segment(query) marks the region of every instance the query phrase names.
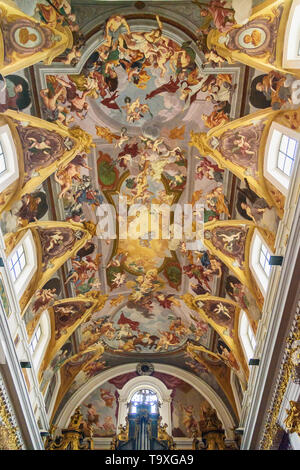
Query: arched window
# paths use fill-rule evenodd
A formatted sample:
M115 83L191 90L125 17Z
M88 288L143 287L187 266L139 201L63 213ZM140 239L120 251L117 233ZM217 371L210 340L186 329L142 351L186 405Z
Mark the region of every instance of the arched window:
M11 256L9 264L9 269L14 282L17 280L24 269L26 265L26 258L23 244L21 244L15 251L13 255Z
M256 229L253 235L250 248L250 268L252 272L254 277L262 291L263 295L265 295L267 291L270 276L271 272L271 267L269 264L271 253L268 248L264 240L261 236L257 229Z
M17 179L19 175L18 162L17 154L15 146L12 135L10 129L8 125L0 126L0 192L4 191L7 187Z
M162 381L152 376L138 376L128 381L119 392L119 404L118 425L125 425L125 419L128 415L128 413L134 413L138 412L138 404L147 403L151 406L151 413L159 413L162 417L164 423L167 423L169 429L171 429L171 390L168 389Z
M283 58L283 67L285 68L296 69L300 68L300 0L293 0L289 15L289 17L286 25L286 29L284 41Z
M34 333L30 343L29 348L31 352L32 356L33 355L36 349L41 338L42 332L40 324L39 324L35 332Z
M15 294L19 300L27 287L31 279L37 268L37 262L36 249L32 234L29 229L9 256L8 259L8 264L10 275L14 286Z
M296 161L299 157L300 143L300 135L299 133L277 123L273 122L270 128L266 147L264 163L264 176L281 191L285 195L287 195L292 175L295 167Z
M48 312L45 310L42 314L39 322L35 329L30 342L29 347L32 356L33 364L36 370L38 370L42 361L44 355L50 340L51 334L51 326Z
M6 161L4 153L4 150L2 145L0 141L0 175L4 173L7 169Z
M157 414L159 410L159 402L157 394L153 390L145 389L141 389L134 393L129 403L129 413L136 414L139 406L140 405L144 405L149 406L151 414Z
M241 313L239 324L239 335L243 349L248 361L252 358L253 358L256 346L256 343L255 336L251 327L250 323L246 314L243 310Z

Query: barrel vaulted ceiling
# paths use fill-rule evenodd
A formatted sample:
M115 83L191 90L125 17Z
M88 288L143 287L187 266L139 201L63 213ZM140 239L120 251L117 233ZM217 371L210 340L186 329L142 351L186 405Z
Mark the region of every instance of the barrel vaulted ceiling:
M246 387L249 371L238 335L239 316L245 311L255 332L260 314L262 297L237 275L238 269L247 271L246 241L254 222L238 203L244 191L248 191L247 180L241 180L191 143L193 132L206 134L216 128L230 127L230 122L257 110L250 102L251 80L261 72L237 62L228 63L216 54L213 58L205 48L203 39L209 30L217 26L229 29L235 23L234 14L242 16L246 12L220 9L214 15L206 7L209 1L137 2L74 1L72 14L64 7L70 22L78 24L77 39L82 41L77 51L68 51L48 65L38 64L23 73L30 86L31 104L24 111L68 129L79 127L92 136L93 144L89 153L83 151L65 166L60 167L24 202L24 198L2 217L1 226L7 233L34 221L55 221L99 224L93 235L37 292L23 312L29 337L46 306L51 318L52 337L39 371L40 389L45 390L54 373L60 371L61 383L52 418L56 417L73 395L92 378L115 366L138 362L169 364L189 372L205 381L221 398L237 423L238 415L231 384L232 371L237 376L242 389ZM121 239L120 234L125 222L118 210L119 196L127 196L128 209L137 202L149 209L152 204L203 204L205 232L193 251L187 248L188 239L163 239L161 225L156 234L148 228L149 211L139 215L141 237L135 239L131 235L136 228L137 215L128 215L128 239ZM102 204L111 204L116 210L116 238L102 239L100 221ZM48 1L15 1L28 15L54 22ZM37 131L31 134L32 149L40 161L48 158L51 147L48 134L41 136ZM269 206L260 220L261 228L275 234L279 220L277 208ZM232 145L239 147L238 135ZM245 148L239 158L247 157Z

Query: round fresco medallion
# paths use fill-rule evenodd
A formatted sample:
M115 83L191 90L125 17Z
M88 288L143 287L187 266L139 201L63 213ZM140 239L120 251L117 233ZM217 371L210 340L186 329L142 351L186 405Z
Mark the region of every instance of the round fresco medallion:
M39 31L35 28L27 26L24 26L17 28L14 33L14 38L17 44L23 48L30 49L32 49L38 47L42 42L42 37Z
M256 27L252 27L242 31L238 38L238 42L241 47L247 49L254 49L260 47L265 42L266 38L266 33L262 28Z

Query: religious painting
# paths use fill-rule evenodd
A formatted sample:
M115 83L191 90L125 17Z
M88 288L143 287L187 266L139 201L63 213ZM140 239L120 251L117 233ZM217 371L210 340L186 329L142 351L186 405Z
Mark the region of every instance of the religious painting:
M220 136L218 143L217 148L224 158L239 166L243 167L251 176L256 176L258 169L258 161L260 144L262 135L265 125L262 121L254 124L244 126L226 131Z
M25 323L28 336L30 338L33 333L41 315L43 311L44 311L53 305L53 304L57 299L61 291L61 283L60 279L56 278L52 278L44 285L42 289L37 290L31 300L29 305L26 310L24 314L23 319Z
M23 195L21 199L13 204L10 211L6 211L1 215L1 219L0 223L1 229L4 234L9 233L13 233L32 222L42 219L48 212L48 205L46 193L42 191L36 191L36 192Z
M71 326L86 313L87 310L93 305L92 302L76 301L72 301L68 302L63 302L54 306L53 309L55 321L55 340L59 339L62 335L66 333L68 328Z
M251 84L251 93L249 98L250 104L254 107L258 109L265 109L270 107L271 105L271 95L266 96L266 94L262 88L260 84L262 84L262 80L266 77L267 77L267 74L257 75L252 81Z
M111 329L106 331L115 332L107 337L107 333L102 338L109 347L116 351L127 353L139 352L140 353L161 353L175 350L183 346L186 341L189 330L185 324L173 312L166 309L162 312L157 301L153 303L150 315L142 314L134 308L122 307L111 319Z
M248 226L225 226L223 227L216 227L211 230L206 230L204 235L206 239L210 240L212 244L226 256L236 259L241 268L243 266L245 253L245 246L248 230Z
M212 300L204 300L203 303L200 299L197 303L198 307L202 309L208 317L214 321L218 325L225 327L226 329L223 334L233 335L233 331L235 318L235 306L227 302L218 301Z
M36 88L42 117L66 129L79 127L88 133L95 143L90 152L84 150L63 167L58 165L47 183L57 220L80 223L91 221L97 225L97 234L67 261L63 269L64 289L70 298L58 300L60 293L54 284L47 284L37 292L24 315L28 335L32 334L42 312L50 307L54 318L54 334L60 345L68 330L79 324L74 333L47 364L42 376L41 390L45 392L53 374L59 374L65 393L57 407L55 421L71 397L82 389L92 378L100 381L102 372L128 362L138 362L146 356L154 362L153 376L163 381L171 392L172 435L179 438L192 438L194 430L198 432L203 410L208 404L195 388L174 376L164 377L155 370L155 360L188 372L207 383L230 410L230 406L218 380L228 379L232 370L242 373L231 349L226 345L224 338L231 346L236 310L227 299L234 300L256 320L260 316L254 298L225 267L222 261L206 248L203 235L191 250L186 236L172 239L177 224L171 216L170 238L161 237L168 224L161 220L158 228L149 224L149 210L153 205L202 204L204 223L235 218L234 202L240 218L277 230L270 207L241 184L236 199L230 191L236 190L226 169L220 168L209 154L192 149L189 143L191 130L205 133L247 112L247 86L237 89L249 76L239 64L227 64L214 50L208 51L206 40L209 29L216 27L231 38L233 24L238 49L257 55L271 46L275 31L265 21L239 27L236 23L235 8L221 1L187 2L183 11L178 1L168 20L166 1L163 16L143 14L143 1L131 6L136 15L106 12L104 2L98 2L101 21L96 29L96 6L73 4L73 12L67 0L34 0L27 6L39 20L52 26L68 26L75 44L55 59L55 67L39 65L35 66ZM95 437L111 439L117 431L118 409L118 389L137 374L132 367L132 372L114 378L91 391L80 405L84 419L83 430L87 435L92 428ZM60 162L62 155L73 148L75 142L52 132L23 123L17 127L24 151L27 182L48 166ZM243 168L248 175L257 176L259 147L266 124L259 119L251 124L226 131L214 140L214 147L230 162ZM66 256L83 236L83 230L49 225L34 229L41 239L43 268L54 266L56 257ZM221 257L229 256L234 266L243 267L248 229L243 219L240 225L221 226L204 233ZM39 187L34 193L24 195L5 220L7 231L15 231L47 216L49 200ZM8 77L0 81L6 88L2 109L24 109L26 84ZM42 45L41 26L17 24L13 39L19 48L34 50ZM209 300L198 304L207 318L222 328L222 341L211 326L193 308L192 300L185 304L182 296L215 295L225 287L227 297L218 301ZM116 209L116 239L101 238L106 228L98 222L107 202ZM87 296L80 302L71 298L100 290L108 297L104 307L86 316L92 304ZM88 44L82 56L79 44L84 45L84 40L75 23L74 10L84 27ZM127 198L127 219L117 211L120 195ZM195 26L191 32L183 22L176 34L176 14ZM128 212L135 204L144 205L148 210L138 216ZM188 346L199 348L198 354L187 353ZM126 226L127 239L119 235ZM139 237L132 236L140 229ZM194 19L195 10L200 18ZM92 23L94 30L87 31Z
M204 73L198 68L196 51L190 41L184 40L181 44L163 34L161 19L157 15L151 31L136 31L129 24L126 18L120 15L116 15L107 19L105 27L104 41L92 52L82 67L80 74L54 74L45 76L45 88L40 90L40 95L44 117L51 121L59 121L66 125L75 121L79 122L85 120L90 110L97 115L102 122L121 125L126 130L135 127L143 128L146 123L152 120L163 124L170 123L179 116L187 117L190 108L201 107L203 124L211 128L228 121L236 85L233 73ZM105 127L97 125L97 132L103 133ZM71 64L80 57L73 54ZM196 125L200 123L195 119ZM115 132L111 131L112 137Z
M15 42L20 46L26 49L32 49L40 45L42 41L42 37L40 31L39 32L37 28L32 27L28 26L30 27L20 27L16 29L13 33Z
M265 42L267 34L266 33L263 29L259 28L251 27L253 28L248 28L241 33L239 34L238 39L239 45L243 48L247 49L258 48Z
M280 5L274 12L273 16L269 18L265 17L259 17L252 20L240 28L235 28L228 32L227 35L226 45L231 50L238 50L251 56L259 57L268 54L270 63L273 63L275 59L276 49L276 42L280 20L283 9L283 5Z
M67 360L62 366L62 374L68 381L70 378L74 379L71 385L70 390L70 394L77 390L80 386L88 380L89 376L89 366L94 363L93 359L97 360L97 350L95 349L91 350L84 351L74 355ZM103 367L105 365L102 363Z
M228 346L220 339L219 338L217 345L217 349L219 357L220 357L228 367L238 371L240 370L240 368L234 356L234 355Z
M96 389L84 399L80 406L80 410L84 418L83 427L83 431L87 430L89 425L93 430L93 437L111 437L116 433L117 429L117 388L111 382L107 382L96 388Z
M268 74L260 75L254 78L251 84L250 102L254 107L263 109L271 106L273 110L280 110L285 104L285 107L291 105L292 101L293 92L295 85L296 78L291 75L286 75L272 69Z
M67 276L66 283L72 285L75 291L76 295L85 294L91 290L99 288L101 285L99 278L99 269L101 257L99 253L95 254L95 249L96 245L93 241L89 241L82 249L77 252L75 257L71 259L72 268L68 271ZM91 256L92 253L96 256Z
M63 38L59 35L55 36L49 27L41 25L27 18L21 17L6 16L4 12L1 19L1 31L3 39L5 42L6 53L4 57L4 64L8 64L12 61L13 54L17 53L20 56L28 55L29 56L35 53L43 51L44 49L52 47Z
M62 157L64 153L72 149L75 143L69 138L65 138L56 132L31 126L30 125L26 126L18 124L17 129L19 135L22 143L24 159L24 167L26 175L25 182L37 174L39 170L47 167Z
M238 214L243 218L250 221L254 222L258 226L262 228L272 232L276 234L280 220L275 207L270 207L266 201L262 198L258 197L255 192L251 190L247 181L245 178L245 187L241 185L238 189L238 192L236 206Z
M192 437L195 431L199 434L199 422L202 418L202 407L209 407L207 400L197 391L191 386L185 382L178 380L178 383L173 390L171 407L172 411L172 437Z
M73 356L74 352L72 342L70 339L65 342L61 348L56 354L54 358L51 361L49 365L42 373L41 378L40 389L42 392L46 390L46 387L51 380L54 375L60 370L69 359Z
M77 240L81 239L83 235L83 232L79 230L75 232L74 230L68 227L64 227L42 228L38 227L37 231L39 235L42 249L43 263L44 269L46 269L49 262L53 259L64 255L67 251L72 249Z
M4 112L8 109L16 110L21 111L29 107L31 103L31 95L28 82L25 78L15 74L13 75L8 75L4 77L0 77L0 112Z
M190 280L190 288L193 293L197 295L203 295L207 293L212 293L213 285L214 280L221 277L224 266L220 259L215 256L211 255L208 250L205 250L203 246L203 250L192 253L192 260L190 256L189 261L193 261L183 267L183 272ZM207 234L208 231L204 232Z
M249 289L240 282L238 278L237 278L231 274L227 276L225 283L225 289L226 293L230 298L232 300L236 302L242 309L246 309L250 314L252 318L256 321L260 318L261 314L260 310L255 299Z
M231 217L228 207L228 201L224 193L223 179L224 175L224 170L220 168L210 157L204 157L195 153L195 156L199 162L196 166L195 171L195 177L192 197L190 202L193 204L202 204L204 211L204 223L219 220L223 213L229 218Z

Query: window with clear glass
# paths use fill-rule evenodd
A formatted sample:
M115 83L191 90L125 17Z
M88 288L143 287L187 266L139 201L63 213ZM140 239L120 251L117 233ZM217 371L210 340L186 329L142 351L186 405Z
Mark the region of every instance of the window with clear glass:
M298 142L296 139L289 137L282 133L278 155L277 166L280 170L288 176L290 176L292 172L293 165L295 160L298 148Z
M138 391L132 396L132 397L130 401L129 408L129 412L132 413L136 413L137 411L137 407L140 405L147 405L150 407L151 413L155 414L158 413L158 407L159 405L158 398L157 394L153 391L148 389L142 389Z
M0 175L6 171L7 169L5 157L3 150L3 148L0 141Z
M41 333L42 333L40 325L39 325L35 332L33 336L30 344L29 347L30 350L32 355L33 355L35 351L41 337Z
M19 278L19 277L26 265L26 258L23 245L21 245L15 252L12 256L9 261L9 268L14 282L15 281Z
M268 250L264 244L262 244L260 249L259 262L260 265L263 269L266 275L269 277L271 270L271 266L269 265L270 257L271 256Z
M252 348L253 353L254 352L256 347L256 343L255 336L251 327L250 324L248 324L247 333L248 338Z
M256 343L255 336L252 329L251 325L245 312L243 310L242 312L239 327L239 332L242 345L245 354L248 360L253 357L256 347Z

